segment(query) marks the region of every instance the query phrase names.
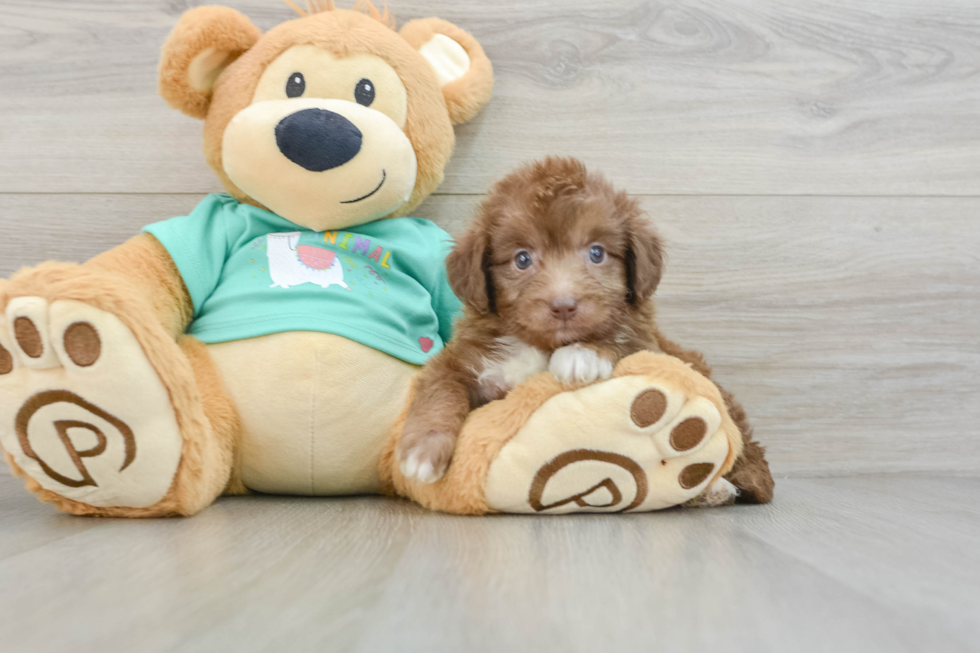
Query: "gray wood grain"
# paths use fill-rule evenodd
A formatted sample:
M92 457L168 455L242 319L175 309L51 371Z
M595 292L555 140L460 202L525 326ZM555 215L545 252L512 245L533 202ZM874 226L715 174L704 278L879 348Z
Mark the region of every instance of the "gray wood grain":
M621 178L633 192L651 194L980 194L980 83L980 6L958 0L906 0L777 2L749 0L569 0L565 2L414 0L390 3L400 21L436 14L468 28L483 42L497 70L496 96L481 117L459 130L459 146L442 192L479 193L516 163L547 153L575 154ZM218 187L200 155L200 125L168 109L155 92L158 48L180 13L192 3L179 0L64 0L40 3L29 0L2 0L0 12L0 192L207 192ZM290 9L274 0L227 0L266 29L293 16Z
M657 296L661 324L668 335L687 346L704 351L719 380L743 401L779 475L946 470L976 474L980 468L980 341L977 337L980 293L980 198L672 197L642 197L644 206L665 237L668 254L667 270ZM188 195L0 195L0 276L43 259L83 260L133 235L143 224L188 212L200 197ZM439 196L428 199L419 212L455 234L465 227L480 196Z
M980 120L980 5L962 0L764 0L573 0L563 1L390 0L398 21L436 14L471 30L483 43L497 70L495 97L478 119L458 129L458 147L443 187L419 209L454 234L463 228L489 184L521 161L552 153L578 155L641 198L669 245L668 271L658 294L659 320L670 337L705 352L720 381L746 404L778 478L776 502L770 506L618 516L455 518L380 498L312 499L253 496L224 498L192 520L96 520L68 517L35 500L0 466L0 648L4 651L378 651L861 651L974 651L980 634L980 478ZM167 108L155 91L158 48L189 0L0 0L0 277L44 259L83 260L134 235L143 224L188 212L205 192L221 190L200 154L200 125ZM293 16L277 0L221 0L246 12L264 30Z
M411 504L376 498L328 499L241 497L224 499L192 520L89 520L61 515L25 494L2 491L17 481L0 477L0 563L0 618L5 650L14 651L185 651L644 651L965 651L974 650L980 628L974 616L980 611L979 479L888 476L784 481L772 506L665 512L630 516L599 516L462 518L430 513Z

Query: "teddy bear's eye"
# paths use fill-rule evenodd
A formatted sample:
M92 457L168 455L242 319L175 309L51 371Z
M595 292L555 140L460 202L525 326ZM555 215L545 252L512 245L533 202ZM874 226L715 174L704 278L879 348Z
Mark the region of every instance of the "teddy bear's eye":
M371 105L375 98L375 88L370 79L363 78L356 84L354 92L355 100L360 104L366 107Z
M305 79L301 72L295 72L289 76L286 86L286 93L289 98L301 97L305 91Z

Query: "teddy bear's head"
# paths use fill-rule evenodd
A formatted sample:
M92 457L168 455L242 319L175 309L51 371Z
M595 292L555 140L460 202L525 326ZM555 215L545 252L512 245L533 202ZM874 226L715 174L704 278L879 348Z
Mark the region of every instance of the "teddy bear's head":
M191 116L204 119L204 154L230 194L240 200L264 207L295 223L316 230L340 229L390 216L406 215L439 185L454 146L453 126L471 119L489 98L493 83L492 67L478 42L468 33L445 21L433 18L411 21L396 33L390 15L361 0L354 10L339 10L322 0L310 11L263 34L243 14L226 7L201 7L185 12L164 45L160 67L160 92L170 105Z

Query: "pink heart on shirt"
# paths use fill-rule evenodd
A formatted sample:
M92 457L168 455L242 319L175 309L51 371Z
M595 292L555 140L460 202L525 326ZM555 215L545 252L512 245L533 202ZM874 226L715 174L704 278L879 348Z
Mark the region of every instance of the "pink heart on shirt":
M434 344L433 340L427 337L419 337L419 343L424 353L428 353L430 351Z

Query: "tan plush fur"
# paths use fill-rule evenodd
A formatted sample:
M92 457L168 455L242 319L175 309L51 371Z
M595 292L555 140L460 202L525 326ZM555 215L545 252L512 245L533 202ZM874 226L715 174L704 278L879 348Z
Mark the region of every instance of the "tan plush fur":
M437 34L443 34L450 37L465 49L470 59L470 72L460 79L449 83L442 90L449 109L450 118L453 124L460 124L471 120L489 99L492 92L493 82L493 72L491 63L478 42L467 32L446 21L435 18L429 18L410 21L400 31L401 36L416 49L421 47Z
M363 2L358 11L335 10L329 2L317 1L305 17L284 23L263 35L243 15L226 8L202 7L185 13L164 48L160 68L160 91L169 103L190 115L205 119L204 148L206 158L232 195L244 202L259 204L231 183L222 166L222 137L231 119L252 102L258 80L271 61L294 44L311 44L340 57L358 53L379 56L398 73L408 93L405 132L417 154L418 174L410 199L395 215L407 214L440 184L454 145L452 125L471 118L489 98L493 78L491 65L475 39L449 23L433 19L412 22L396 33L390 16ZM142 517L191 515L210 504L218 494L246 492L240 469L242 419L206 347L184 333L194 311L186 287L167 251L150 235L141 235L81 265L46 263L19 273L8 281L0 281L0 310L14 297L37 296L50 302L73 299L114 315L130 329L169 395L183 442L182 455L169 490L157 504L144 508L99 508L63 498L27 477L26 487L65 512L88 515ZM400 475L395 454L405 415L393 426L392 436L378 464L387 491L411 497L432 508L467 514L488 512L484 486L491 463L507 442L548 399L570 389L545 373L518 387L504 399L473 411L464 426L454 464L440 483L433 485L410 484ZM416 49L440 32L463 46L471 61L465 76L440 87L436 75ZM771 481L760 447L748 441L744 456L735 461L739 449L733 439L729 459L720 473L735 462L729 477L757 490L753 496L762 501L771 495ZM642 239L645 249L634 250L633 287L639 296L648 298L660 277L656 237ZM626 358L614 373L669 373L671 365L659 360ZM707 370L696 354L681 350L655 332L643 342ZM750 431L741 408L723 391L697 391L727 405L746 439ZM463 281L455 290L466 298L471 311L487 319L489 302ZM612 194L605 199L629 213L628 197ZM652 319L652 309L642 302L635 309L636 316ZM606 282L623 292L628 284L606 276ZM24 474L7 452L3 455L16 474ZM457 260L461 280L468 266ZM461 245L476 249L476 240ZM510 299L502 292L502 306Z
M741 491L737 501L741 503L768 503L773 499L774 481L765 457L765 448L753 439L753 430L743 407L724 387L718 386L729 414L741 433L743 442L742 455L735 461L731 470L725 477ZM664 353L673 356L689 365L706 378L711 379L711 370L699 352L685 349L669 340L657 331L657 338L660 348Z
M428 484L405 480L399 469L397 450L407 412L393 425L391 439L382 457L381 464L382 478L388 492L408 497L431 509L461 514L483 514L489 512L484 490L489 467L500 451L535 411L549 399L563 391L564 387L549 374L541 374L515 389L502 401L494 402L471 413L461 434L452 465L438 483ZM409 406L414 396L414 391L409 397Z
M418 167L414 192L398 214L407 214L439 185L454 146L453 115L458 121L460 106L471 115L489 98L493 72L479 44L466 33L441 20L431 24L431 30L443 30L460 39L473 64L464 81L445 95L427 61L394 28L394 20L387 11L379 12L371 3L360 1L353 11L334 10L332 3L316 2L305 17L279 25L264 36L245 16L227 7L195 7L181 17L163 48L159 70L159 89L170 105L191 116L205 119L204 150L207 159L232 195L244 202L260 205L231 183L222 166L221 151L223 132L234 115L252 103L256 85L267 65L291 45L312 44L340 57L356 54L372 54L384 60L397 72L408 93L405 132L415 150ZM241 420L204 345L183 335L194 311L186 287L167 251L150 235L140 235L80 266L50 262L22 272L9 281L0 281L0 309L13 297L36 296L52 301L74 299L117 316L133 333L168 392L184 442L182 457L169 492L155 505L145 508L98 508L59 497L28 477L27 488L67 512L92 515L145 517L193 514L210 503L220 492L239 493L245 491L239 471ZM5 458L17 474L24 474L5 451Z
M234 185L225 172L221 160L222 138L227 124L237 113L250 104L259 79L266 66L289 47L300 43L316 45L340 57L363 53L379 56L394 68L404 83L408 93L408 114L405 131L415 147L418 169L415 188L409 200L394 216L407 215L442 182L444 169L454 148L453 124L471 118L489 98L493 83L492 67L482 49L472 36L447 22L433 19L409 23L404 28L413 41L407 40L391 29L386 22L361 11L332 10L318 12L277 26L264 35L255 45L227 67L218 78L207 110L203 146L206 159L222 181L228 192L239 200L261 206ZM176 74L208 44L201 38L188 38L203 32L199 24L202 19L220 21L213 29L234 30L240 20L232 16L187 12L164 49L161 84L165 97L183 98L181 106L202 107L205 103ZM457 40L470 57L471 67L467 75L441 89L431 69L415 48L415 37L419 34L443 33Z
M145 299L149 302L160 325L175 339L182 334L192 318L193 308L192 303L183 280L168 253L153 236L145 233L134 237L122 246L107 251L86 262L85 268L104 272L126 278L129 283L143 289Z
M729 452L725 461L717 471L715 477L723 476L732 470L737 459L742 455L744 442L740 429L728 412L725 398L719 388L704 375L693 377L687 373L688 367L684 361L671 355L658 354L648 351L643 351L623 359L614 371L613 377L635 375L654 374L659 378L669 380L673 386L681 388L690 396L706 396L718 409L722 417L722 430L729 435Z
M204 6L189 10L182 17L165 44L159 65L159 91L169 105L192 117L202 119L207 116L212 88L194 88L189 79L189 70L195 57L209 48L230 55L224 66L254 45L261 35L260 30L251 23L247 17L232 9L225 7Z
M12 297L37 296L50 302L74 299L115 315L131 330L168 391L184 441L183 454L170 491L158 504L147 508L98 508L66 499L44 489L33 479L27 478L27 488L65 512L90 515L140 517L190 515L209 505L227 484L231 466L230 455L215 436L207 416L191 363L171 334L160 323L179 324L181 318L167 312L167 305L175 315L184 310L181 301L174 301L172 288L183 285L165 250L154 239L135 238L84 266L60 263L46 263L19 273L9 280L0 281L0 306L5 306ZM111 266L139 271L154 282L106 271L103 265L112 260Z
M248 492L241 478L240 463L242 423L239 413L205 345L192 336L184 336L178 341L192 368L205 415L212 428L212 438L216 446L217 453L208 464L216 464L219 469L228 469L228 477L221 474L213 475L213 484L203 494L240 494Z
M431 509L460 514L480 515L495 511L488 506L484 491L490 466L503 448L537 410L558 393L572 389L562 385L549 374L540 374L519 386L505 397L472 412L463 427L452 463L444 477L436 483L428 484L406 479L400 470L397 458L398 440L404 428L407 409L393 426L391 440L383 455L381 466L386 491L391 494L408 497ZM641 352L623 359L613 371L612 378L634 375L663 379L692 396L704 396L715 404L722 416L722 429L729 437L729 455L715 474L715 478L727 474L742 451L742 441L737 427L725 411L725 402L718 388L704 376L691 376L685 363L675 357L649 352Z

